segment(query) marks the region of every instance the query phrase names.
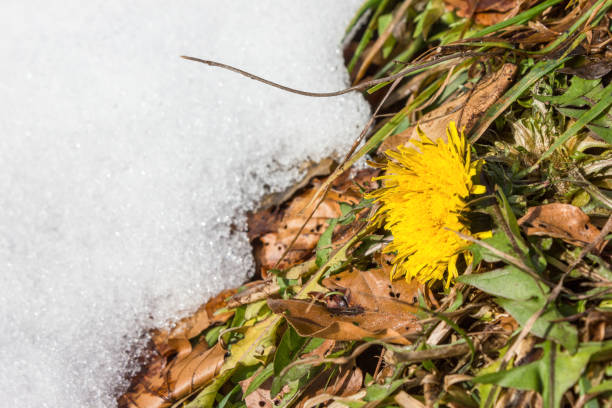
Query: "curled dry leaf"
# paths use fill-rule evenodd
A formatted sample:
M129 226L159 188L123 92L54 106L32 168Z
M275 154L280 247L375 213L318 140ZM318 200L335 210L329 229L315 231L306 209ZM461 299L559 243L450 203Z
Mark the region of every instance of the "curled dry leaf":
M298 408L310 408L323 403L336 396L343 397L351 395L355 393L361 389L363 381L363 371L357 367L353 368L341 365L338 371L331 379L329 371L324 371L315 377L311 384L307 388L302 395L302 400L295 406Z
M455 121L459 130L463 128L466 133L470 131L484 112L500 98L512 82L517 69L516 65L506 63L496 72L480 81L472 92L467 92L455 99L446 102L439 107L425 114L419 122L419 127L432 140L440 138L446 139L446 129L450 121ZM407 144L411 140L417 137L416 127L413 126L397 134L389 137L379 147L378 152L382 153L389 149L393 149L398 146Z
M362 306L365 310L376 311L385 311L410 315L414 313L419 291L424 286L415 281L409 283L404 280L390 281L389 276L383 269L373 269L365 271L360 271L353 268L323 280L322 284L333 292L342 289L346 289L346 295L348 306Z
M137 377L132 380L132 384L126 393L118 399L120 408L165 408L170 406L176 401L212 379L216 375L224 360L225 350L218 344L209 349L205 340L192 347L190 340L212 325L225 322L232 316L233 312L214 314L219 309L225 307L225 299L234 294L237 290L233 289L224 291L211 299L194 314L180 321L170 330L158 330L153 333L152 340L156 353L156 357L150 361Z
M409 344L406 336L420 330L415 314L416 310L415 304L418 294L419 284L402 281L390 283L387 275L380 269L366 271L351 270L323 280L323 284L333 291L341 291L345 297L345 307L335 307L331 309L324 305L312 301L298 300L268 299L268 304L273 312L282 313L297 332L304 336L313 336L336 340L359 340L365 337L383 338L398 344Z
M180 359L175 359L163 368L161 360L157 360L149 367L149 371L125 394L120 397L118 403L119 408L168 408L177 400L189 394L201 386L209 382L219 371L223 363L226 351L219 343L211 348L207 348L206 342L201 342L186 356Z
M598 228L590 222L589 216L583 212L580 208L569 204L553 203L528 208L526 214L517 221L527 235L548 236L561 239L567 242L575 245L584 247L596 239L600 232ZM603 249L607 242L603 241L597 248L600 253Z
M394 400L398 403L401 408L425 408L425 405L417 399L411 396L404 391L401 391L395 395Z
M266 271L274 267L307 219L313 209L306 207L316 192L319 181L314 179L313 186L304 192L296 196L285 206L268 208L249 215L248 220L248 235L255 248L254 252L256 261L262 270L262 276L266 277ZM352 178L340 178L334 183L330 192L307 223L290 250L276 268L284 269L303 261L311 257L321 235L327 227L326 221L331 218L338 218L341 214L339 202L357 203L360 199L361 194L354 182L368 188L372 177L376 171L372 169L366 169L359 172Z
M191 344L188 339L194 338L209 327L214 324L226 322L233 314L233 312L229 312L217 315L214 313L218 310L226 306L226 299L237 293L237 289L229 289L222 292L212 298L204 305L197 310L194 314L182 319L170 330L156 330L153 334L152 339L157 351L162 357L177 354L179 358L191 352Z
M373 338L386 339L390 342L401 344L409 344L404 335L414 332L414 327L406 326L406 322L397 318L391 320L387 315L377 312L361 311L348 315L333 313L324 306L304 300L298 300L268 299L268 305L274 313L284 313L287 320L301 336L317 337L336 340L360 340L368 337ZM397 331L390 326L397 327Z

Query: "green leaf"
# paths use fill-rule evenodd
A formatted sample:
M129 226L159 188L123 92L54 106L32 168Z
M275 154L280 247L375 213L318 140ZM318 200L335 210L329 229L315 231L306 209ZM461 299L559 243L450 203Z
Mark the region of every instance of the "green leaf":
M561 0L548 0L538 5L530 8L524 12L519 14L514 17L505 20L501 22L483 29L467 37L469 38L475 38L484 37L484 36L510 26L523 24L541 13L548 8L563 1Z
M380 0L366 0L360 7L351 20L347 26L345 30L345 35L349 33L361 17L368 9L376 7L380 2Z
M274 373L277 377L285 367L295 360L307 339L308 338L300 336L290 325L285 332L279 344L275 354L274 365Z
M606 392L612 392L612 380L606 380L595 386L590 388L588 391L589 394L599 393Z
M274 346L276 335L276 330L282 319L272 316L264 320L251 326L246 330L244 338L231 346L230 351L230 356L226 358L221 368L219 373L212 382L201 391L195 399L185 406L185 408L211 408L215 402L215 398L219 390L225 383L236 371L239 365L246 366L254 365L260 363L262 358L269 353L270 353Z
M211 347L213 346L217 343L219 334L223 329L227 328L227 324L222 326L217 326L213 327L207 331L204 337L204 338L210 348Z
M563 317L553 305L549 305L545 312L539 317L533 325L531 332L537 336L554 340L572 352L575 351L578 343L578 334L576 328L567 322L552 323L552 321ZM543 298L524 300L515 300L498 297L494 301L499 305L517 320L521 326L524 326L529 319L544 306L545 299Z
M496 191L498 194L498 200L500 204L502 215L504 218L520 249L527 252L527 245L523 240L521 235L519 226L515 215L502 189L498 186L496 186Z
M328 228L321 235L317 244L316 251L316 265L319 267L326 263L332 250L332 247L331 249L333 231L337 223L337 219L331 219L328 224Z
M234 367L230 369L217 375L214 380L199 393L195 399L185 406L185 408L212 408L215 402L215 398L219 390L232 375L236 368Z
M265 299L260 301L259 301L248 304L245 310L244 315L244 319L248 321L249 319L259 318L261 321L261 317L267 313L271 313L268 307Z
M492 246L500 251L513 256L516 256L509 239L503 231L496 231L492 237L482 240L486 243ZM487 249L477 244L471 244L468 248L473 254L476 262L483 259L488 262L493 263L502 260L501 258Z
M217 407L218 408L224 408L228 402L231 397L237 392L239 391L241 387L240 386L239 384L235 384L237 385L228 393L227 393L219 403Z
M430 0L427 5L424 11L418 15L415 19L416 26L413 35L413 39L421 36L426 39L431 28L436 21L443 15L445 10L443 0Z
M398 379L387 384L374 384L368 387L366 391L365 401L371 402L374 401L380 401L390 395L402 385L406 381L402 379Z
M535 279L526 273L511 265L502 268L480 274L462 275L457 278L458 282L466 283L494 296L498 296L513 300L526 300L534 298L544 298L548 288L544 289Z
M274 374L274 369L273 364L269 364L261 371L257 375L251 382L244 393L245 397L254 391L258 388L269 378Z
M378 20L378 35L381 36L393 19L392 13L386 13L388 14L381 15ZM382 50L383 58L387 58L391 52L397 40L391 34L382 46Z
M321 338L308 338L300 336L290 325L282 338L276 353L274 363L274 377L270 392L273 397L280 392L284 385L297 381L302 383L312 377L319 368L309 364L300 364L291 368L281 376L281 372L291 363L297 360L299 356L310 352L320 346L325 340Z
M546 341L542 346L544 352L541 359L528 365L516 367L507 371L484 374L473 379L474 383L496 384L501 386L534 391L541 393L543 400L543 407L559 407L563 394L578 381L590 359L595 353L612 349L612 342L590 343L582 343L577 352L573 355L566 351L562 352L553 343ZM552 347L556 347L552 355ZM551 390L551 381L553 386Z
M610 144L612 144L612 128L610 127L605 127L593 125L587 125L587 128L596 134L605 141Z
M371 40L374 34L375 29L377 20L380 15L384 10L389 2L389 0L383 0L379 2L379 3L362 37L352 58L347 67L347 68L350 73L354 69L355 65Z
M270 391L270 395L274 397L279 394L279 393L285 385L289 384L296 381L300 383L306 383L308 379L312 378L315 372L316 368L309 364L301 364L295 366L291 368L282 376L275 376L272 383Z
M309 337L307 343L303 348L301 354L306 354L311 352L320 346L325 340L326 339L315 337Z
M565 108L561 107L556 109L566 116L577 119L581 117L586 111L582 109L570 108ZM612 121L607 117L606 112L602 112L599 116L593 119L590 124L603 127L608 127L612 126Z
M557 139L543 155L539 158L538 163L549 156L560 146L579 131L586 125L596 118L610 106L612 105L612 83L605 88L601 99L597 104L587 111L585 112L560 136Z
M600 79L588 80L575 76L572 78L570 87L566 90L564 94L556 96L533 95L535 99L555 105L567 105L578 106L575 104L577 99L585 95L599 85L601 81ZM579 107L586 103L581 98L582 103Z

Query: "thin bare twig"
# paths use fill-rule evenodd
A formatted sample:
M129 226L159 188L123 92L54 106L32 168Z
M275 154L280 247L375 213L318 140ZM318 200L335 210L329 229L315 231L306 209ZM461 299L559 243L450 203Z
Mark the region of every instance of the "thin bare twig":
M487 55L491 53L473 52L461 52L459 53L444 56L415 65L411 65L392 75L374 80L367 81L338 91L328 92L312 92L300 90L276 83L243 70L232 66L211 60L207 60L189 56L181 56L181 58L211 66L228 70L239 74L251 79L288 92L311 97L330 97L339 96L354 91L360 91L385 82L390 82L416 71L442 63L453 59Z

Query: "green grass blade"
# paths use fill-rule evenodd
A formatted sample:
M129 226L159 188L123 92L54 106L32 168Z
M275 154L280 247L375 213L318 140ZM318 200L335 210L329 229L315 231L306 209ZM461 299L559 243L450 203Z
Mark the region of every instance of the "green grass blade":
M473 143L478 140L494 120L538 80L568 60L567 57L560 60L539 61L530 71L530 72L511 88L495 103L491 106L479 120L475 126L470 137L470 142Z
M347 67L348 71L352 72L359 58L369 43L373 36L378 24L377 23L378 18L382 13L385 9L390 0L382 0L379 4L374 14L371 19L365 32L361 39L353 56Z
M509 26L522 24L530 20L534 17L538 15L548 8L561 2L563 0L548 0L544 2L522 13L521 13L514 17L501 22L497 24L490 26L473 34L468 38L479 38L507 27Z
M350 32L358 21L362 16L368 9L373 8L377 6L381 0L366 0L360 7L351 20L345 30L345 36Z
M561 135L539 159L538 163L549 156L560 146L603 112L610 106L612 105L612 83L605 88L601 100L590 109L583 114Z

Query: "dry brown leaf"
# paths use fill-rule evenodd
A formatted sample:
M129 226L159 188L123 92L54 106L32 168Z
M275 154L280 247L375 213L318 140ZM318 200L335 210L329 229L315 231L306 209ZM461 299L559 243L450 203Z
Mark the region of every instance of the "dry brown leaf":
M425 408L424 404L415 398L411 396L404 391L400 391L400 392L396 394L394 398L401 408Z
M407 340L401 336L413 333L421 328L415 323L416 302L421 285L415 282L410 283L403 281L390 282L388 275L381 269L362 271L352 269L323 280L322 284L332 291L338 291L344 294L339 301L328 302L333 308L309 301L268 299L268 304L275 313L288 312L285 316L300 334L338 340L354 340L366 337L386 338L397 337L390 341L406 344Z
M517 69L515 65L506 63L498 71L479 82L473 92L468 92L453 100L448 101L441 106L424 115L419 122L419 126L429 139L435 140L439 138L446 140L446 129L450 121L455 121L459 130L463 128L465 133L469 132L483 113L500 98L512 82ZM412 140L418 138L415 125L397 134L387 138L378 149L378 153L382 153L389 149L393 149L398 146L407 144Z
M163 358L178 353L179 360L183 356L191 353L191 344L188 339L193 338L209 327L214 324L226 322L234 313L231 312L215 315L216 311L226 306L225 300L237 292L236 288L223 291L211 299L193 314L181 320L170 330L156 330L153 334L152 339L157 351Z
M300 355L300 359L306 359L310 358L315 357L322 359L328 355L334 348L336 344L335 340L326 339L317 347L313 350L307 353Z
M201 342L186 356L180 359L175 359L167 366L162 368L162 360L158 359L149 367L149 371L125 394L120 397L118 401L119 408L166 408L170 406L177 400L189 394L199 387L211 381L220 369L223 363L226 351L219 343L208 349L205 342Z
M353 82L356 85L364 76L368 68L387 40L391 36L394 29L400 24L405 23L404 17L409 7L412 3L412 0L404 0L404 2L393 11L393 18L386 28L383 33L381 33L377 39L368 50L365 55Z
M596 239L600 232L598 228L590 222L589 216L583 212L580 208L569 204L557 203L552 203L528 208L526 214L518 220L519 225L521 226L527 235L548 236L561 239L572 244L584 247ZM603 249L607 242L603 241L597 248L600 253Z
M225 322L232 316L233 312L214 314L218 310L226 306L225 299L237 292L234 288L222 292L211 299L194 314L180 321L170 330L158 330L153 333L152 340L157 355L142 371L137 377L132 380L132 384L127 392L118 399L119 408L164 408L170 406L175 401L190 393L196 388L210 381L216 374L224 360L225 350L218 344L211 348L207 347L206 341L202 341L192 348L190 340L212 325Z
M487 26L493 25L516 15L520 10L524 0L445 0L446 5L452 9L456 9L458 17L470 17L473 9L473 18L476 23Z
M404 336L411 334L420 329L414 325L415 317L413 314L396 313L385 311L351 310L349 314L342 314L335 311L331 311L326 307L308 300L282 299L268 299L268 305L274 313L284 313L287 320L300 335L305 336L336 340L360 340L366 337L385 339L392 343L403 344L411 344Z
M365 271L360 271L353 268L322 280L323 285L333 291L340 289L347 289L346 297L349 306L360 306L367 310L400 313L410 315L416 311L414 304L417 302L419 290L423 290L423 286L414 281L410 283L404 280L390 281L389 276L383 269L373 269Z
M289 386L285 385L276 397L272 399L270 392L273 380L273 376L264 382L255 390L245 397L245 401L247 408L274 408L289 390ZM244 394L259 372L264 368L262 367L254 374L239 383Z
M312 383L306 389L303 393L300 402L295 406L298 408L309 408L322 403L336 396L344 397L353 394L361 389L363 381L363 372L357 367L353 368L349 368L345 366L341 366L333 379L330 379L330 375L329 371L325 371L316 376ZM327 396L322 398L316 398L323 395Z
M248 235L255 248L255 257L262 270L262 276L266 277L266 271L274 267L307 219L312 209L306 207L316 192L319 183L316 179L313 183L314 187L293 198L286 208L268 208L249 215L248 222ZM360 199L361 195L353 182L368 186L375 170L367 169L361 171L351 179L340 179L335 182L332 189L308 222L290 250L276 267L280 269L284 269L301 262L311 257L318 241L327 226L326 221L331 218L335 218L342 215L338 201L356 203Z

